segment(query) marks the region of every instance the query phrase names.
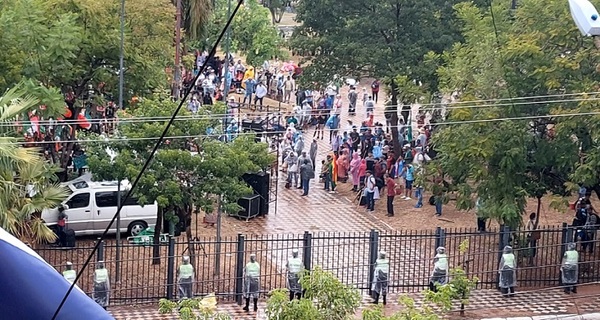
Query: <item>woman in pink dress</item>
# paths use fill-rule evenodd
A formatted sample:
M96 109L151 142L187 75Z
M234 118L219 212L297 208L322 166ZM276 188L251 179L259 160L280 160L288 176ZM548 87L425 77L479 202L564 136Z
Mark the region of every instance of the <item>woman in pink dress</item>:
M359 171L359 178L361 188L364 184L367 168L367 164L366 159L362 159L360 164Z
M360 177L359 173L361 162L361 158L359 154L359 152L354 152L352 155L352 160L350 163L350 172L352 175L353 189L351 190L356 191L358 191L359 181L360 183Z

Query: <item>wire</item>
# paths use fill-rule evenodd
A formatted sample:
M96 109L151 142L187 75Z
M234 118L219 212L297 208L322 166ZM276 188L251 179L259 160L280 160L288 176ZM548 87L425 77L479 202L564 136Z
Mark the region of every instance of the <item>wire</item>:
M192 89L190 86L187 90L183 98L169 121L165 127L163 132L151 152L142 168L130 188L107 227L100 237L91 253L89 255L82 268L66 293L54 314L52 320L56 319L65 302L83 273L82 271L88 266L102 242L101 240L106 236L122 209L124 204L130 197L133 191L139 182L145 171L148 167L163 141L179 111L190 94ZM206 61L210 61L216 53L219 44L232 21L243 2L243 0L238 0L238 2L227 22L224 29L220 33L207 58ZM204 63L193 81L196 82L199 77L204 71L207 65Z

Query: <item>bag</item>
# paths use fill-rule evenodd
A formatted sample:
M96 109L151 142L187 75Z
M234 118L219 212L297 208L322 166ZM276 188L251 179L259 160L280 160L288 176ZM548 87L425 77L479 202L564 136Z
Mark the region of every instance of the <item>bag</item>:
M298 167L297 164L293 164L289 169L290 172L296 172L298 171Z
M396 196L400 196L403 195L403 191L404 191L402 187L401 186L397 186L395 189L395 194Z
M309 176L308 174L309 178L309 179L313 179L315 178L315 174L314 171L310 171Z
M374 197L372 197L376 200L380 199L380 194L379 189L380 188L376 187L374 189Z
M66 230L65 231L65 246L67 247L71 247L71 248L76 246L75 231L72 229L68 229Z

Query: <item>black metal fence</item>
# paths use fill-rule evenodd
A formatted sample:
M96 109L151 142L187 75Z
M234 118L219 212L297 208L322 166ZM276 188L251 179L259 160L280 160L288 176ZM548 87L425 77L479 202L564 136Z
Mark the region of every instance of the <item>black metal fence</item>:
M484 233L469 229L448 229L381 232L375 230L365 233L305 233L301 235L289 235L239 236L232 238L222 238L221 243L210 237L192 243L171 237L168 242L156 246L160 262L152 258L155 246L124 244L118 247L114 241L102 242L95 261L103 260L111 275L112 303L126 303L150 301L162 298L176 298L176 270L183 256L190 256L196 272L194 292L199 296L214 292L221 298L240 301L243 269L251 252L255 253L261 266L261 292L266 293L273 289L285 287L285 265L293 250L298 248L307 270L317 266L331 272L344 283L355 286L365 294L369 292L375 261L380 251L385 251L390 259L390 292L417 292L427 287L436 247L445 246L448 254L451 268L460 266L472 277L478 277L478 288L496 289L498 278L497 268L504 245L512 245L518 260L519 287L550 287L559 286L560 265L566 244L575 238L574 230L565 224L561 227L544 227L538 230L539 238L524 231L512 231L507 228ZM72 262L76 270L80 269L87 256L92 252L93 244L70 249L50 248L41 248L36 251L60 272L67 260ZM596 238L579 244L581 260L580 267L580 282L594 282L600 280L600 262L593 246ZM84 292L91 292L94 265L86 269L78 285ZM121 250L121 258L117 269L116 250Z

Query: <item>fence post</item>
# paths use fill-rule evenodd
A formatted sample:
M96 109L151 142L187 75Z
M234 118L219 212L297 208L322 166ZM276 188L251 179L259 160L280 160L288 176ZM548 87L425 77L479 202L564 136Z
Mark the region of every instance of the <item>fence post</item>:
M245 237L240 233L237 238L237 243L236 266L236 276L235 285L236 301L238 305L242 305L242 295L243 277L245 246Z
M369 295L373 297L371 290L372 284L372 280L373 282L372 276L375 270L375 264L378 257L379 237L379 233L375 230L371 230L370 234L369 249L369 258L368 281L368 291Z
M440 228L442 227L437 227L436 230L435 245L436 249L439 247L445 247L445 243L446 235L445 229Z
M561 252L559 259L560 262L566 250L566 245L574 239L573 234L573 228L570 228L567 223L563 223L562 226Z
M173 236L169 235L168 249L167 260L167 291L166 293L167 299L172 300L173 298L174 277L175 251L175 241Z
M500 225L499 241L497 258L497 262L496 266L499 266L500 262L502 258L503 251L505 246L509 244L510 232L510 228L507 226L502 225L501 227ZM500 290L499 282L500 278L500 274L496 273L496 279L497 289Z
M303 239L303 255L304 267L307 272L311 272L310 271L312 267L312 234L311 234L307 231L305 231Z
M101 238L97 238L97 241L100 242L99 247L98 245L97 256L97 261L104 261L104 242Z

